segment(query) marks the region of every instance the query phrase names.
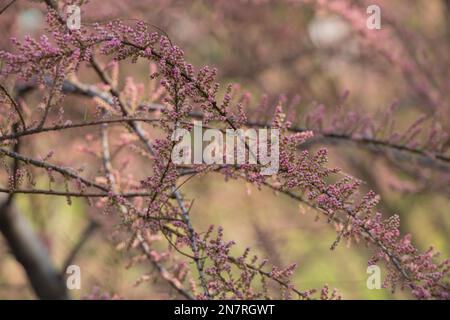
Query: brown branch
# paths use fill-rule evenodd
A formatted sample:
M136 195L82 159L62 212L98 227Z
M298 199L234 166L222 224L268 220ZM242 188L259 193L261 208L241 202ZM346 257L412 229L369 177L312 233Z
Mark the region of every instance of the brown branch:
M63 130L83 127L94 126L109 123L111 124L116 123L127 123L131 121L152 122L156 122L160 120L156 119L151 119L143 117L132 117L134 118L122 117L124 118L112 119L107 119L71 124L57 125L46 127L39 128L39 127L22 131L19 131L11 134L0 136L0 141L15 139L25 136L43 133L53 131L58 131Z
M0 154L3 154L14 159L16 159L28 164L34 165L34 166L49 170L52 170L61 174L64 176L70 177L78 180L87 186L94 187L105 192L109 192L109 189L104 186L88 180L76 174L73 170L50 164L46 162L27 157L13 151L8 150L0 147Z
M40 189L15 189L13 190L5 188L0 188L0 193L19 194L25 194L48 195L58 196L71 197L98 198L111 197L111 193L99 192L74 192L60 191ZM152 194L148 192L125 192L123 193L119 193L115 194L116 197L127 198L143 197L147 197Z
M100 184L96 183L84 178L77 174L71 169L65 168L48 163L44 161L37 160L29 157L24 156L13 151L8 150L0 147L0 154L4 153L3 154L11 158L19 160L27 164L29 164L45 169L49 170L49 169L59 173L65 176L72 178L81 182L86 186L93 187L102 191L109 194L110 197L116 198L120 195ZM124 205L141 214L140 210L135 207L129 202L124 202ZM163 218L167 220L180 221L180 219L172 218ZM158 219L158 217L147 217L150 219Z
M0 10L0 15L4 13L16 0L12 0Z
M0 196L0 230L7 242L13 255L23 267L32 286L37 296L42 299L68 299L65 283L59 272L55 269L47 250L42 242L34 232L28 221L17 210L12 204L6 205L4 198Z
M302 292L292 286L288 283L281 280L275 277L271 276L271 274L270 273L265 271L250 264L246 263L239 262L236 258L232 257L228 257L227 260L235 265L239 268L243 269L244 268L248 268L259 273L260 275L272 280L276 282L283 287L297 294L299 297L306 298L309 296L306 292Z

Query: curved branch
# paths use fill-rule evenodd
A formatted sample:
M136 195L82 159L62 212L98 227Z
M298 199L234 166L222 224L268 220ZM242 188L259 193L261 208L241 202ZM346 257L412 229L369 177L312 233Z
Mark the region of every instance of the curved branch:
M366 137L360 138L348 134L333 132L328 132L306 127L292 126L288 130L294 133L312 131L317 136L332 140L351 142L366 147L377 147L401 152L405 152L415 156L421 157L431 164L437 161L446 166L450 166L450 156L442 154L430 152L424 149L409 147L409 146L380 139ZM65 83L66 93L78 94L90 97L96 97L101 99L107 103L111 104L112 102L111 96L104 92L90 85L82 84L78 82L73 82L66 80ZM149 111L159 111L165 108L163 105L154 103L147 104L143 103L139 106ZM270 123L249 120L245 125L251 127L257 127L262 128L269 127ZM203 116L202 112L193 111L189 113L190 117L201 120Z

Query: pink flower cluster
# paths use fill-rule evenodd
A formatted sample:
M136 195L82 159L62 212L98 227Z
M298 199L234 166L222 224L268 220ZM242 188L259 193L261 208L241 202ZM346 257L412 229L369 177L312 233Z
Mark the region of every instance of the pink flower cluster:
M107 92L99 107L97 122L106 130L107 122L119 114L134 138L124 137L123 146L135 139L143 144L133 147L153 163L146 177L132 186L145 194L133 202L120 193L128 179L115 179L121 172L111 171L106 133L102 132L102 152L83 149L97 157L100 152L103 158L105 178L96 183L79 177L79 172L47 164L47 158L40 161L20 160L47 170L50 174L59 173L68 181L77 181L79 189L93 188L104 192L107 203L99 201L97 205L120 211L125 225L130 226L133 240L142 234L163 234L174 250L194 261L202 291L195 296L200 299L248 299L273 298L268 281L274 282L278 286L281 298L313 298L314 290L298 291L289 280L296 268L295 264L282 268L265 269L267 261L251 255L247 248L241 256L232 257L231 250L235 242L224 240L223 229L217 228L217 235L213 237L213 226L203 234L194 230L190 218L190 209L178 190L179 179L191 169L196 175L216 171L224 175L226 179L238 179L285 194L321 212L329 222L338 226L338 234L333 249L342 238L358 241L365 240L375 251L370 265L384 260L389 273L385 280L385 286L408 288L418 298L449 299L448 281L449 259L437 263L432 249L422 253L412 245L410 236L400 236L399 218L395 215L384 220L376 208L379 198L373 191L361 195L359 189L361 181L327 166L328 150L322 147L312 154L301 147L316 135L314 131L297 128L283 111L286 100L281 99L268 126L280 130L280 172L269 178L259 173L258 165L226 166L209 167L197 164L189 168L178 167L170 161L173 144L170 137L177 127L192 128L192 118L199 117L207 124L224 129L237 129L253 125L247 113L250 99L249 93L239 94L237 86L227 85L223 98L219 99L220 86L216 81L217 69L205 65L197 70L185 60L183 51L145 22L129 23L119 20L94 25L93 30L69 31L57 12L51 9L47 16L51 39L43 35L38 41L26 36L23 42L13 39L18 53L0 51L0 58L6 63L1 75L18 75L27 80L35 77L44 82L47 75L53 75L53 90L44 102L46 115L56 102L51 103L54 96L62 93L62 83L68 72L76 72L80 62L91 64L102 80ZM148 116L150 109L141 109L139 98L142 92L132 79L127 79L124 91L120 91L94 58L98 54L113 61L146 59L152 61L157 67L150 77L158 80L164 94L158 120L153 126L163 133L152 141L132 117ZM349 137L358 141L375 137L377 130L363 117L353 112L334 119L328 127L324 123L324 107L317 106L307 117L306 122L321 135L334 132L335 138ZM160 265L167 257L147 249L149 241L144 238L141 242L146 258L150 259L166 280L181 291L178 285L186 279L186 269L180 264L170 270L176 276L168 276L168 271ZM415 148L414 142L421 121L417 121L400 137L392 135L383 144L406 141L404 148ZM340 295L324 286L319 294L321 299L339 299ZM24 171L16 171L11 181L11 188L17 188L24 175ZM439 140L437 128L430 133L429 141ZM39 125L31 127L39 133L46 122L45 116ZM14 153L2 150L2 154L21 159ZM435 142L433 150L443 150L442 144ZM332 10L344 9L333 4Z

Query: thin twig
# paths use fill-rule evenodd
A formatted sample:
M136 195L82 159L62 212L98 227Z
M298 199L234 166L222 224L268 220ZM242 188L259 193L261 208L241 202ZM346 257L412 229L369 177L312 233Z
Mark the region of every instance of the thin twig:
M0 136L0 141L3 141L12 139L16 139L23 136L38 134L51 131L59 131L63 130L83 127L94 126L109 123L109 124L118 123L127 123L131 121L150 122L148 123L160 121L157 119L152 119L144 117L132 117L134 118L122 117L124 118L112 119L105 119L87 122L76 123L72 124L57 125L46 127L29 129L24 131L18 131L14 133L6 135Z
M16 0L11 0L7 5L0 10L0 15L4 13Z
M188 237L190 241L192 250L194 255L194 260L199 276L200 282L203 288L205 294L208 299L211 299L209 292L208 286L203 269L203 264L199 257L199 250L197 242L196 235L191 222L190 218L189 213L194 201L192 201L188 210L185 206L183 200L179 192L176 192L175 195L180 208L182 212L182 217L185 224L187 228L188 233Z
M0 84L0 88L6 96L13 106L19 117L24 131L25 129L26 131L26 124L20 108L20 107L12 97L3 85Z

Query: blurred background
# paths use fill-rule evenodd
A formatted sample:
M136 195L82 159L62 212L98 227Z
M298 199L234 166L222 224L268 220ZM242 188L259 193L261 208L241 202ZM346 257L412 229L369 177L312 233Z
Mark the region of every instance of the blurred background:
M218 67L218 80L221 84L236 83L253 95L251 112L257 115L261 99L266 96L268 106L274 106L280 97L289 105L292 121L304 126L306 115L318 109L331 116L338 113L363 115L382 122L391 104L398 103L394 113L396 131L407 128L423 113L431 126L437 118L443 130L450 132L449 94L450 0L344 1L216 1L90 0L82 8L82 24L113 19L141 19L165 31L173 41L183 49L188 60L196 66L208 65ZM345 299L406 299L411 297L401 290L391 293L389 289L368 290L366 270L371 251L362 245L342 243L335 251L329 249L336 236L335 230L313 211L281 195L274 195L270 190L260 190L237 181L225 182L221 175L195 178L182 189L188 199L196 199L191 218L197 230L205 230L211 224L224 226L225 238L237 241L236 252L241 252L247 246L279 267L299 263L292 282L300 289L319 288L326 284L339 289ZM428 165L401 153L381 149L367 148L354 143L329 139L316 139L306 146L312 150L324 146L330 148L330 165L365 181L363 190L373 190L382 196L380 210L386 216L397 214L401 217L403 233L412 233L414 244L423 251L431 245L446 258L450 252L450 167ZM133 255L117 248L115 229L118 222L111 216L105 216L84 200L74 198L70 207L65 198L37 195L19 195L16 199L17 205L32 223L33 227L46 244L56 265L61 266L92 217L101 225L92 231L73 262L82 267L82 288L69 293L76 298L85 297L98 287L100 291L125 298L162 299L171 297L170 291L162 281L151 281L135 286L142 274L148 272L146 264L127 267ZM44 6L37 1L17 0L0 17L0 50L11 50L9 38L13 34L20 38L27 34L38 36L45 31ZM38 140L30 139L23 143L28 153L44 154L55 149L55 158L88 166L94 160L78 150L92 129L80 129L76 135L68 132ZM9 252L9 248L0 240L0 299L35 298L22 269ZM125 63L120 64L120 85L130 74L145 84L149 65ZM366 9L370 3L381 7L381 30L365 29ZM142 175L142 168L136 165L129 169L129 174ZM83 116L84 108L66 110ZM80 100L70 97L65 100L68 106ZM93 83L97 80L86 70L82 70ZM69 160L66 148L67 142L72 144ZM11 1L0 0L0 9ZM162 238L160 248L168 247Z

